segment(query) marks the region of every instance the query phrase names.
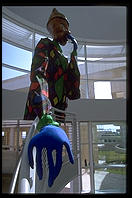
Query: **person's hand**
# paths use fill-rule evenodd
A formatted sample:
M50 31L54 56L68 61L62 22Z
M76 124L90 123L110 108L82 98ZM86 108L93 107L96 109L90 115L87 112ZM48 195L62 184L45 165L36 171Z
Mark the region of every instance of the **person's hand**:
M74 50L77 50L78 46L76 39L70 34L67 34L67 38L71 40L71 41L74 46Z
M43 176L42 159L42 149L45 148L47 149L47 156L49 168L49 172L48 185L50 187L52 186L54 181L58 175L61 169L62 165L62 149L64 144L67 150L70 162L73 164L74 162L73 154L72 153L69 140L65 132L62 128L52 125L49 124L41 129L40 132L31 139L28 146L28 156L29 164L31 167L32 168L34 167L33 156L32 152L34 145L36 148L36 168L37 174L40 180L41 180ZM52 151L55 150L56 150L56 161L55 166L52 156Z

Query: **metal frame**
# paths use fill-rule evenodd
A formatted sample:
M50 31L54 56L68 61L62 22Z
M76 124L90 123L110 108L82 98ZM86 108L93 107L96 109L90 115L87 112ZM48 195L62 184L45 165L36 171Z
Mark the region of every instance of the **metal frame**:
M97 165L94 164L93 146L93 145L97 143L94 143L93 141L92 124L92 123L96 121L79 121L79 129L80 127L80 123L84 122L88 124L88 132L87 130L88 136L88 143L85 143L88 145L89 155L89 164L88 166L90 170L90 183L91 189L89 193L90 194L94 194L99 193L97 194L102 194L107 193L105 194L114 193L120 193L115 190L110 189L112 190L110 191L111 190L97 191L95 188L95 179L94 175L96 167L97 168L124 168L128 166L125 164L115 164L117 165L113 164ZM104 122L108 123L119 122L120 125L120 121L112 120L114 121L104 121L103 124ZM123 152L126 152L126 150L123 150ZM81 181L82 179L82 173L81 175ZM85 192L81 192L84 194L85 194ZM97 121L95 122L99 122L101 121ZM104 143L107 144L109 143Z

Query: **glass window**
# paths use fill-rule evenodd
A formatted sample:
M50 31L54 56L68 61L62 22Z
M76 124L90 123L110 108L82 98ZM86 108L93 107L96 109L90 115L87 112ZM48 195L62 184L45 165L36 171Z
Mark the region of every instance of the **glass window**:
M88 61L87 63L88 79L103 80L119 80L117 81L124 79L126 79L126 63L122 62L118 63L120 62L103 61L99 60L101 61Z
M99 43L97 44L93 42L82 44L82 41L78 41L77 57L79 70L81 75L80 87L81 93L81 98L97 99L101 98L102 99L122 98L126 98L126 43L114 44L116 43L106 44L108 43L103 44ZM34 41L35 43L35 47L41 38L48 38L52 39L49 35L45 35L42 33L36 32L30 27L25 26L22 24L18 23L2 18L2 63L6 64L30 71L31 69L33 45ZM16 73L16 76L24 75L21 72L4 68L2 71L2 78L3 80L16 77L15 76ZM70 55L73 50L73 44L69 41L65 46L61 46L64 56L68 58L68 61L70 61ZM108 82L102 82L101 88L99 88L101 82L96 81L110 81ZM86 47L86 58L85 55L85 45ZM33 33L35 34L35 41L34 40ZM103 88L107 90L102 92ZM101 93L102 96L99 96L99 92ZM9 74L7 74L9 70Z
M124 81L126 80L126 49L125 42L124 44L114 45L116 44L111 45L101 44L86 45L87 60L88 88L88 93L89 98L92 98L99 99L100 97L97 96L97 92L101 89L97 88L96 90L96 86L97 86L95 82L100 80L103 81L103 80L111 82L111 94L109 90L109 96L102 97L104 96L102 95L101 99L105 99L110 98L108 99L117 98L126 98L126 92L125 85ZM104 83L105 87L110 86L108 83ZM124 84L121 87L120 84ZM118 85L118 91L117 88L116 88ZM107 89L110 90L110 88ZM98 85L99 87L99 82Z
M73 50L73 44L69 42L64 46L61 45L61 48L63 52L64 56L65 56L69 59L67 60L70 60L70 56Z
M122 165L121 167L117 167L115 168L111 167L107 168L97 168L96 167L94 176L95 180L95 193L111 193L109 194L116 193L125 193L126 191L126 167Z
M84 45L78 44L77 54L78 56L78 60L85 60L84 49Z
M89 159L89 152L88 137L88 123L86 122L80 122L80 136L81 152L81 162L82 184L82 192L88 193L88 191L89 193L91 189L90 178L90 174Z
M93 143L93 147L94 169L94 175L95 189L96 193L100 192L104 192L113 193L111 192L125 193L126 189L126 123L124 122L118 122L106 123L108 122L100 123L94 123L93 121L92 125Z
M32 59L32 52L19 48L7 43L2 41L2 63L8 64L9 65L18 67L22 69L25 69L30 71Z
M25 73L23 72L8 68L7 68L3 66L2 69L2 81L6 80L20 76L25 75ZM4 84L1 85L3 86ZM3 83L5 82L1 82Z
M112 99L111 90L111 86L110 82L105 82L97 81L99 82L94 82L95 97L95 99Z
M46 36L43 36L45 35L35 33L35 47L37 45L39 41L43 38L46 38Z
M78 62L78 66L81 76L81 78L86 78L86 74L85 63L84 61L78 61L77 64Z
M20 47L25 48L32 51L32 42L33 34L31 30L28 30L30 29L26 27L25 29L21 23L20 25L20 21L17 25L15 20L15 22L12 22L4 18L2 18L2 39L5 39L9 41L13 44L13 43L18 46L22 46Z
M80 75L80 86L81 98L87 98L87 77L85 67L85 62L83 61L78 61L78 66L80 73L81 77Z
M121 80L119 81L111 81L111 88L112 94L112 98L126 98L126 80Z
M26 137L26 131L22 131L22 139L25 139Z
M89 193L91 189L90 176L89 160L89 153L88 144L81 144L81 161L82 169L81 167L82 175L82 192L88 193L88 191Z
M118 55L124 55L126 52L125 45L88 45L86 46L87 52L87 56L90 57L101 58L107 55L109 56L112 55L110 56L115 55L113 56Z

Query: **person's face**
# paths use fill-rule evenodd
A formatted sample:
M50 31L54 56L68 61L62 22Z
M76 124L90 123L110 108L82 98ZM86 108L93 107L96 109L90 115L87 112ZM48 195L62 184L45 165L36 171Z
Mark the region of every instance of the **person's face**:
M65 19L59 18L55 18L51 20L48 25L50 31L54 39L62 45L64 46L67 42L68 41L66 35L71 32L68 30L68 25Z

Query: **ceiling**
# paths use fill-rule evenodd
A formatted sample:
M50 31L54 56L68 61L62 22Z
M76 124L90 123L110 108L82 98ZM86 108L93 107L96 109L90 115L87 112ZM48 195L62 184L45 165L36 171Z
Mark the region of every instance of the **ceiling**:
M127 11L125 6L3 6L6 8L10 11L34 24L35 24L44 28L44 32L47 31L46 28L46 24L50 15L51 12L54 7L60 12L64 14L68 19L70 23L70 29L73 35L77 38L81 38L91 40L118 41L125 41L126 39L126 25Z

